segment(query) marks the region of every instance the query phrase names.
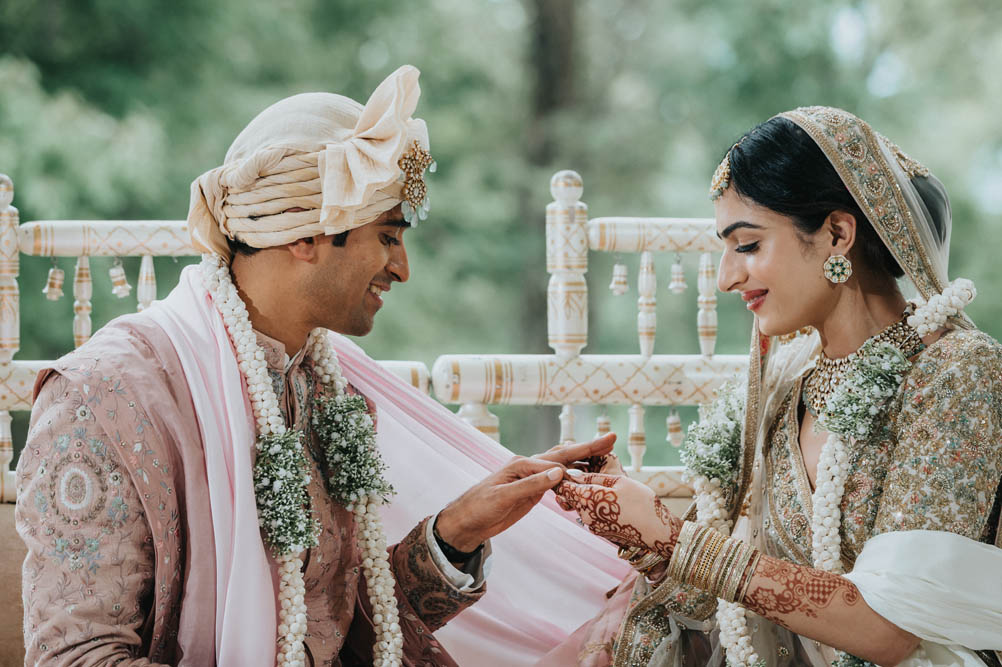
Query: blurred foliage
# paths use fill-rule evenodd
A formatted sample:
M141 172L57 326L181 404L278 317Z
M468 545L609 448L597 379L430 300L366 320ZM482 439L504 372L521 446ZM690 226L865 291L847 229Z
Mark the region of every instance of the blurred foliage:
M0 170L13 178L22 221L50 218L183 219L192 178L220 163L230 141L259 110L281 97L310 90L332 90L363 100L385 75L405 61L421 68L423 94L418 114L428 121L439 171L430 183L434 218L407 236L413 276L407 290L393 290L365 347L376 358L418 359L430 364L442 353L546 352L544 310L522 312L545 292L543 216L551 173L569 167L582 174L591 215L712 216L706 183L720 157L738 135L777 112L803 104L829 104L853 110L934 170L951 191L955 220L951 274L969 276L984 289L969 311L996 338L1002 331L1002 300L989 298L989 286L1002 284L1002 266L988 250L1002 243L1002 82L1002 5L992 0L956 0L947 7L933 0L701 2L697 0L583 0L560 6L573 9L573 99L541 117L534 116L533 94L539 49L547 44L535 21L558 0L433 0L424 4L377 0L278 0L268 3L182 0L124 3L107 0L5 0L0 8ZM49 261L25 258L21 267L22 345L18 358L54 358L71 346L71 297L53 304L40 297ZM612 297L605 288L616 258L591 254L590 352L636 352L635 299ZM681 298L659 290L658 352L695 352L695 257L686 257L690 291ZM503 439L515 451L530 453L546 447L530 408L500 408ZM735 298L721 299L718 352L744 353L750 319ZM95 325L134 307L134 300L113 300L105 274L111 260L93 260ZM674 463L678 457L663 442L665 409L648 410L649 464ZM180 263L157 259L161 297L176 278ZM587 436L599 408L577 410L579 437ZM610 410L614 428L625 434L625 409ZM658 257L658 279L665 284L672 257ZM530 151L541 132L549 145L545 154ZM625 258L635 284L637 257ZM139 261L125 263L134 283ZM72 261L62 260L69 284Z

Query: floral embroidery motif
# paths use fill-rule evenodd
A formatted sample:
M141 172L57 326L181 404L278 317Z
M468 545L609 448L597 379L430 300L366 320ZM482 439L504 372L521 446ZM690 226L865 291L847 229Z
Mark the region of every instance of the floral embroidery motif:
M65 469L59 482L59 496L61 503L69 509L77 511L83 509L93 500L94 492L94 482L82 469L76 466L70 466Z

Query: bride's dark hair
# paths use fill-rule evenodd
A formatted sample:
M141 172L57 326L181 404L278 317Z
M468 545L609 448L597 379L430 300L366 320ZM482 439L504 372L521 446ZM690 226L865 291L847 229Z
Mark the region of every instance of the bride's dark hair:
M805 131L787 118L774 117L749 131L730 151L730 182L739 195L763 207L792 218L795 228L804 235L813 235L821 228L826 218L832 211L839 210L852 214L857 221L856 242L862 260L869 269L899 278L904 272L882 241L823 152Z

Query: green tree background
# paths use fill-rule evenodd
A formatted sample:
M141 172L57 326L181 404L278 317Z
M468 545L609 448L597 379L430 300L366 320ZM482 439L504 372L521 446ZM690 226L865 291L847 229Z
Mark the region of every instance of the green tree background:
M412 283L393 292L364 346L375 357L432 361L443 353L546 353L543 213L552 172L570 167L582 174L591 215L712 216L706 184L721 155L739 134L777 112L804 104L829 104L853 110L934 170L951 191L955 223L950 274L971 277L983 290L968 312L994 337L1002 333L1002 304L987 288L1002 284L1002 264L993 258L1002 241L1002 38L1002 5L992 0L931 0L702 2L695 0L432 0L415 4L380 0L277 0L267 3L183 0L124 3L107 0L5 0L0 6L0 171L12 176L21 219L183 219L192 178L219 164L230 141L257 112L280 97L311 90L335 91L363 100L385 75L404 62L422 69L420 115L428 121L439 170L430 184L434 216L409 236ZM71 348L72 298L48 303L40 294L50 263L26 257L21 267L22 359L53 358ZM635 298L611 296L605 288L615 257L591 255L590 352L636 353ZM695 351L695 264L685 260L691 290L682 298L659 291L658 351ZM501 408L502 438L515 452L538 452L555 439L556 413L553 408ZM721 298L719 352L744 353L749 320L736 299ZM105 277L110 260L93 260L95 325L135 308L134 299L115 300ZM663 443L665 409L648 411L648 464L676 463L676 453ZM161 257L156 267L162 297L184 263ZM578 437L589 435L595 410L578 409ZM612 409L613 427L625 433L625 409ZM16 442L22 442L27 415L16 415ZM659 256L656 263L663 283L672 258ZM125 265L134 284L139 260L128 259ZM629 256L632 283L638 260ZM71 278L71 260L59 261Z

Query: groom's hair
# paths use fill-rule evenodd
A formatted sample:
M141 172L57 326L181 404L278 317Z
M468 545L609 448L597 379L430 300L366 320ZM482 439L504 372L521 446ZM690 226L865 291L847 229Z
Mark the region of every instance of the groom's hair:
M234 255L241 254L239 255L250 256L255 254L261 250L261 248L256 248L234 239L227 239L227 243L231 252ZM344 247L350 230L336 234L330 236L333 247Z

